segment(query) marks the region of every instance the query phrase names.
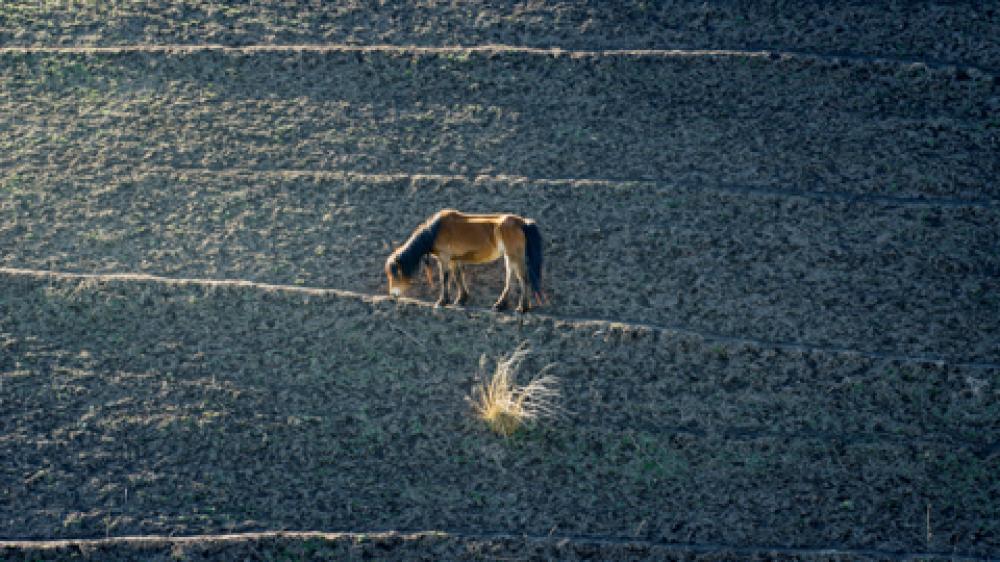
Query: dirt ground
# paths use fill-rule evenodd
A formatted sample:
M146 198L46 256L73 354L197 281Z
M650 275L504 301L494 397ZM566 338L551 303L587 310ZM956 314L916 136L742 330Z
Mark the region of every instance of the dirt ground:
M749 2L745 0L631 0L622 2L539 0L504 3L447 2L381 3L376 7L356 0L331 3L266 0L219 3L208 0L160 1L107 0L93 5L11 0L0 9L0 45L220 44L231 45L281 44L510 45L572 49L764 49L936 61L998 69L1000 13L987 3L878 1L859 3L776 0Z
M437 55L374 52L235 53L8 54L0 120L15 133L5 140L3 204L12 218L0 225L0 240L15 251L0 256L8 266L77 271L134 271L186 277L230 278L384 292L381 261L417 224L442 206L481 212L510 211L534 217L546 235L553 314L671 326L731 337L970 361L996 361L1000 354L1000 218L996 204L998 95L989 77L964 82L943 71L731 57L571 58L516 53ZM475 278L476 302L485 304L499 292L500 271L488 268Z
M998 370L869 359L850 353L794 352L707 340L681 334L528 316L521 325L515 317L320 294L239 287L179 286L152 281L102 282L7 274L2 289L4 400L4 525L12 537L41 538L211 533L290 529L441 529L477 533L503 529L510 533L632 537L669 543L838 547L890 551L915 549L985 555L996 548L998 379ZM481 353L494 358L524 341L538 351L526 372L557 361L568 418L508 441L491 435L471 418L467 402ZM928 507L932 513L931 541L925 523Z
M428 2L411 9L256 2L252 6L190 2L107 2L99 9L21 2L0 5L0 382L0 559L549 559L778 560L991 559L1000 555L1000 146L997 14L970 4L833 6L819 3L638 2L612 10L603 3L530 2L507 11ZM381 261L421 220L441 207L519 213L537 219L545 238L547 306L524 317L485 311L501 289L499 265L472 269L473 306L432 309L432 289L420 284L411 302L386 299ZM467 399L482 370L523 343L532 348L521 381L554 363L566 416L503 440L474 419ZM746 52L600 52L620 48L742 49ZM441 46L503 44L476 50L365 47L376 44ZM155 49L175 43L263 46L250 49ZM47 48L122 44L108 51ZM522 46L588 50L540 53ZM268 49L275 44L313 44L298 50Z
M902 64L737 54L562 55L504 50L432 53L345 50L61 53L0 52L2 125L13 133L4 139L0 161L7 173L33 175L53 169L83 174L116 170L118 176L155 167L266 171L283 170L358 172L381 174L500 175L537 179L646 180L693 188L719 187L929 200L950 203L996 201L1000 84L993 74Z
M775 548L757 550L727 547L702 548L682 545L671 546L626 539L615 541L599 540L576 537L571 540L551 537L453 535L439 532L421 533L308 533L278 532L274 533L254 533L193 540L181 538L144 538L116 540L57 541L29 552L0 546L0 553L12 562L23 560L37 561L66 559L135 560L137 556L149 561L253 560L402 560L610 560L621 561L662 560L692 562L710 562L730 560L766 561L822 560L843 562L885 560L885 556L870 552L808 552L803 550ZM920 560L958 559L923 555Z
M79 190L69 176L44 178L52 186L42 197L29 192L10 203L21 210L0 232L19 251L0 259L6 265L72 271L132 271L182 277L227 278L386 293L382 261L423 219L444 206L489 213L499 208L535 217L546 239L546 286L552 300L547 312L562 316L648 323L726 336L899 354L921 354L966 360L996 361L1000 354L1000 259L997 253L1000 216L995 208L968 206L936 207L878 204L691 189L648 183L533 182L513 180L348 176L334 174L228 173L198 171L87 178L99 191ZM473 305L488 306L500 292L503 276L501 265L470 267ZM434 301L432 290L421 281L414 296Z

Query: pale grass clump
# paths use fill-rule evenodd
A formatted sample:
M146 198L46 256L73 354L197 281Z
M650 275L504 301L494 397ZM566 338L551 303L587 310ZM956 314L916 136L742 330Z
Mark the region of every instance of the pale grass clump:
M470 401L478 418L482 419L495 432L505 437L510 436L520 428L544 419L558 418L563 413L558 403L560 396L558 377L544 374L555 364L547 365L535 379L524 386L517 386L516 381L517 370L524 359L531 351L522 343L509 357L499 359L492 375L485 374L486 359L485 355L481 357L480 363L483 379L473 390Z

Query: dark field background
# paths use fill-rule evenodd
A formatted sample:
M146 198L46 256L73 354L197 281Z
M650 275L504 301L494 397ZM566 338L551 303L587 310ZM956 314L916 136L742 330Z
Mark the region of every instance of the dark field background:
M290 559L368 557L379 559L990 559L1000 556L1000 219L996 179L1000 170L1000 24L996 11L967 4L672 2L593 3L529 2L504 8L429 2L414 7L272 2L226 5L192 2L104 2L98 7L13 2L0 9L0 447L0 559ZM538 220L546 240L545 280L552 303L524 317L484 311L501 289L501 266L474 268L470 308L431 309L432 289L421 285L413 302L386 299L381 263L420 221L440 207L523 214ZM490 365L525 341L533 349L520 380L555 362L567 416L504 440L475 420L467 401L484 355Z

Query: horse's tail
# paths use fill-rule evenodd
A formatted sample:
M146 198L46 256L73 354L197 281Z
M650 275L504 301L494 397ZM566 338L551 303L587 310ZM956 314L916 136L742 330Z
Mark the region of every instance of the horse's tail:
M542 288L542 274L543 256L542 239L539 228L535 222L527 219L522 225L522 229L526 239L525 250L525 256L528 278L529 283L531 287L533 295L539 304L543 303L548 300Z

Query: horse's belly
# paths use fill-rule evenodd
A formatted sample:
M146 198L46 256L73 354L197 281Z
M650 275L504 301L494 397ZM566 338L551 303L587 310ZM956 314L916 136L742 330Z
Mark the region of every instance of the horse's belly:
M464 263L476 264L492 262L500 258L504 252L503 243L496 234L492 224L467 224L462 226L457 225L439 236L440 249L453 260Z
M472 249L451 258L464 263L475 264L479 264L492 262L503 256L503 247L502 242L495 247Z
M468 252L459 256L455 256L451 259L465 263L475 264L479 264L492 262L498 259L502 256L502 252L494 250L490 251L474 251Z

